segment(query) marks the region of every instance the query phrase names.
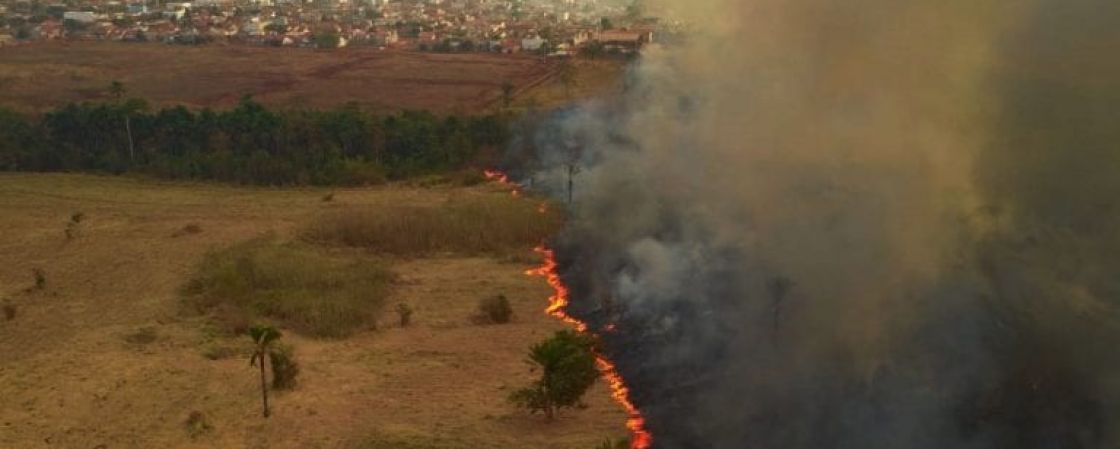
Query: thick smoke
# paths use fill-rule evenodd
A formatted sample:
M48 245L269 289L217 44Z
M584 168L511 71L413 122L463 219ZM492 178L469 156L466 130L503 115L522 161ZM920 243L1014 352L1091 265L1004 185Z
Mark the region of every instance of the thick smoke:
M730 0L664 1L649 7L692 25L684 44L648 50L636 66L624 100L566 111L531 140L538 156L537 189L564 192L569 164L578 163L571 226L556 242L564 279L572 289L573 312L598 326L617 321L617 330L603 334L660 448L1120 448L1120 93L1120 3L1113 0Z

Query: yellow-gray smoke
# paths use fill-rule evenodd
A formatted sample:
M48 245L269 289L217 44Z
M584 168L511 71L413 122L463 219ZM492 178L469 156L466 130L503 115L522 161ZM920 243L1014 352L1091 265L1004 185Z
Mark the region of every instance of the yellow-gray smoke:
M648 49L634 69L634 80L623 104L592 106L563 115L551 136L557 143L543 159L580 147L585 168L578 178L572 225L560 244L562 264L578 310L594 321L619 320L623 335L613 346L661 447L858 448L1115 448L1120 444L1120 285L1120 3L1113 0L694 0L653 0L648 6L653 13L689 24L683 43ZM538 177L556 179L557 168Z

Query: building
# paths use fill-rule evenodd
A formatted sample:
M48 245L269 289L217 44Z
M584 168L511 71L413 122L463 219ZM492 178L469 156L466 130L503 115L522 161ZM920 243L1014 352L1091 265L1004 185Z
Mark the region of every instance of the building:
M648 31L634 31L623 29L618 30L608 30L600 32L597 39L608 51L616 51L625 53L638 52L645 44L653 42L653 33Z
M86 24L90 24L96 22L96 16L93 12L85 11L67 11L63 13L63 20L71 20Z
M521 49L525 51L539 51L547 42L546 40L538 36L533 36L535 37L526 38L521 41Z

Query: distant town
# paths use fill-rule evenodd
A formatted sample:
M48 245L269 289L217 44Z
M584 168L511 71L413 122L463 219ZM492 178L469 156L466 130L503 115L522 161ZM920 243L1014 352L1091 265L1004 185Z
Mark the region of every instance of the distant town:
M527 53L559 57L578 54L599 55L630 55L653 41L659 30L658 20L644 16L639 4L584 0L199 0L191 2L169 2L157 0L1 0L0 5L0 47L31 44L46 41L91 41L156 42L177 45L231 44L322 49L361 46L389 49L454 53L458 52Z

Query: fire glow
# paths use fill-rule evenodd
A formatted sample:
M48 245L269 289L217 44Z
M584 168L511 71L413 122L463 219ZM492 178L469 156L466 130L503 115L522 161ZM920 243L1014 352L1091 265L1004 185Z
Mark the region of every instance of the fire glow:
M513 196L520 196L520 186L517 184L511 181L507 175L499 171L493 170L484 170L483 173L488 180L500 183L504 186L509 187Z
M613 398L624 408L628 415L626 425L632 434L631 441L631 449L648 449L652 443L652 436L645 428L644 419L635 405L631 402L628 389L614 364L603 355L597 353L595 356L598 367L604 379L609 385ZM542 246L534 250L544 257L544 264L537 269L529 270L526 274L545 277L550 286L555 290L555 294L549 298L549 304L546 313L571 325L580 332L588 332L587 324L567 314L567 307L569 303L568 289L563 283L557 270L557 265L554 251Z
M603 378L607 382L614 400L622 406L628 415L626 426L631 433L630 449L648 449L652 443L652 435L645 428L645 422L640 412L630 399L629 390L614 364L602 354L595 353L597 366ZM567 314L569 302L569 291L562 281L557 269L554 251L543 246L533 249L545 259L541 267L526 271L527 275L544 277L556 293L550 297L546 313L574 327L578 332L585 333L589 330L587 324ZM511 188L514 196L520 196L520 186L510 180L506 174L495 170L485 170L484 175L490 180ZM547 214L547 203L542 203L537 211ZM606 331L614 331L614 324L607 326Z

